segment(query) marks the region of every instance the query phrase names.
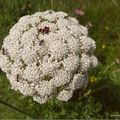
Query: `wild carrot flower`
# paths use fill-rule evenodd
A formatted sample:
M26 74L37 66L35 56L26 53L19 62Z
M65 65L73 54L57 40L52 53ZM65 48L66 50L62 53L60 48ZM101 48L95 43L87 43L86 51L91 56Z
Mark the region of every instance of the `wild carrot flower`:
M88 29L80 24L76 19L63 12L46 11L44 12L38 12L32 15L28 15L21 18L11 29L8 36L4 40L0 54L0 68L6 73L7 77L10 81L13 90L19 90L23 95L28 96L32 96L34 100L42 104L46 102L50 99L54 97L62 101L68 101L72 97L74 92L78 89L84 89L88 83L87 74L88 69L95 67L98 63L96 58L93 53L96 47L94 40L88 36ZM82 10L79 14L83 15ZM94 77L92 80L95 81Z

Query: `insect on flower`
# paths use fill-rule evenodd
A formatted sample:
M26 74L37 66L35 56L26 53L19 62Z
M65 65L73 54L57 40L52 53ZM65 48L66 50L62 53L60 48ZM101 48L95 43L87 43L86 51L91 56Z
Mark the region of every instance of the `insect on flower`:
M43 34L48 34L50 32L50 28L45 26L42 30L42 28L38 29L38 33L39 32Z
M6 55L6 52L4 48L2 48L2 51L3 55Z
M19 82L19 74L17 74L16 78L17 76L17 82Z

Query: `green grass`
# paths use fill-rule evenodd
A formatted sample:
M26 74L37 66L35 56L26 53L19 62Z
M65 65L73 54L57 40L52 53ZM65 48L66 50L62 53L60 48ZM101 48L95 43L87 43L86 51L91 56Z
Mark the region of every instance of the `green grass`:
M86 25L89 20L92 24L92 26L89 30L89 35L96 41L97 47L95 53L99 61L99 65L93 70L89 73L89 77L94 76L97 80L93 83L90 82L87 88L84 90L82 99L79 96L79 91L77 91L73 99L68 102L62 102L55 100L57 99L52 100L45 104L41 105L33 101L31 97L25 97L18 92L10 89L11 88L10 84L5 75L5 74L0 71L0 119L21 119L26 118L24 119L41 118L81 118L105 118L103 119L112 118L120 118L119 113L120 115L120 64L112 64L116 59L120 59L120 1L118 0L61 0L0 0L0 48L4 38L8 34L10 29L18 20L22 16L28 14L32 14L38 11L44 11L50 9L57 11L64 11L68 13L72 16L77 18L82 25ZM74 12L74 8L82 8L85 12L85 16L77 16Z

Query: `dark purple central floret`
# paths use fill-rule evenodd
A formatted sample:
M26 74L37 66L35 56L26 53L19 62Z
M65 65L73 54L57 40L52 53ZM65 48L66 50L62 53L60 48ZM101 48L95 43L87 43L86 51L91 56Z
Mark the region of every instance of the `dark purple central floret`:
M43 34L48 34L50 32L50 28L45 26L42 30L42 28L38 29L38 33L39 32Z

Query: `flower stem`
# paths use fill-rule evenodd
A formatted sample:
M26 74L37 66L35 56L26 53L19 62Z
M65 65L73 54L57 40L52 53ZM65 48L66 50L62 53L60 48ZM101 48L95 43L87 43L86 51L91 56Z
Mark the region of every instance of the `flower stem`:
M3 105L8 107L16 111L18 111L18 112L28 116L32 118L35 118L33 116L17 108L9 104L4 101L0 100L0 104L4 104Z
M53 0L50 0L51 4L50 2L51 6L52 11L53 9L53 3L54 5Z

